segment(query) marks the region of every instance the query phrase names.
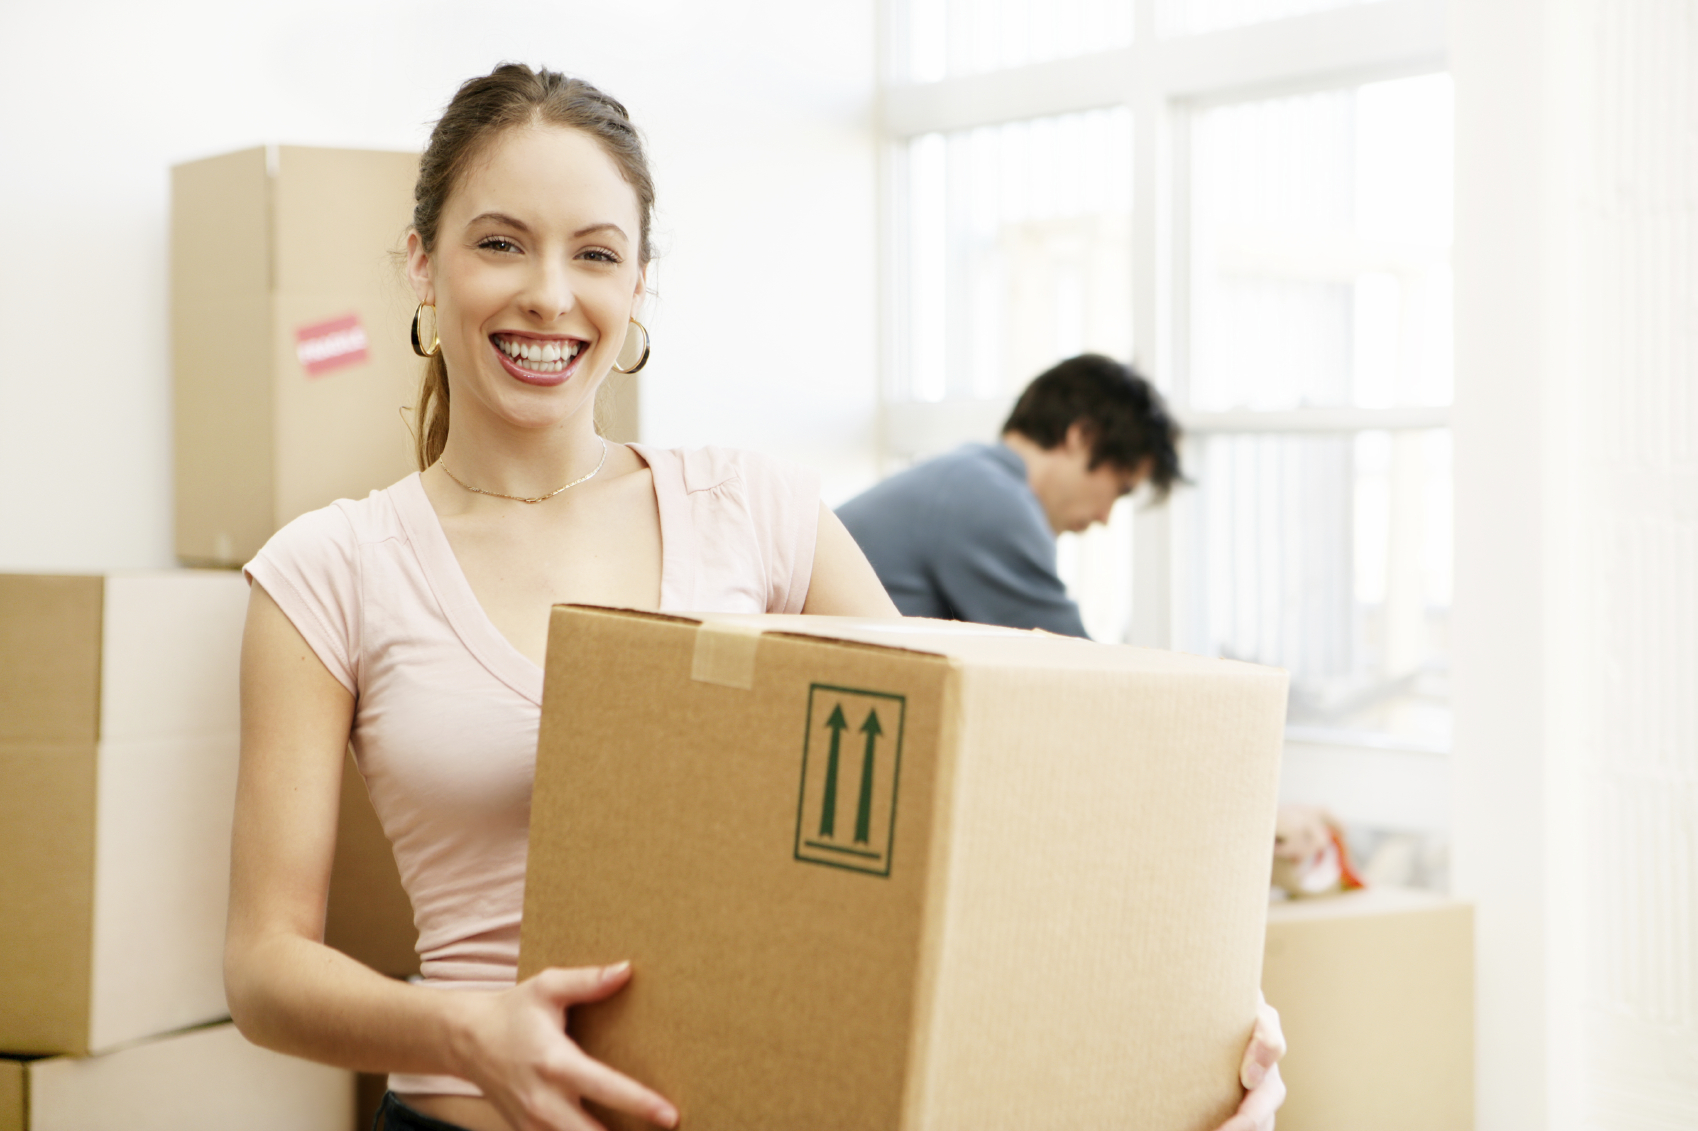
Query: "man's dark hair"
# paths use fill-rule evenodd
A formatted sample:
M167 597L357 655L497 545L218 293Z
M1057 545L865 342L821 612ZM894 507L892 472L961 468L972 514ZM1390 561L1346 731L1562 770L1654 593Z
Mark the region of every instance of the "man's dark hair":
M1149 461L1149 479L1158 499L1165 498L1174 483L1183 481L1177 445L1182 433L1157 390L1131 367L1103 355L1085 354L1062 361L1033 380L1019 398L1002 431L1025 436L1046 450L1061 446L1073 424L1081 424L1092 443L1090 470L1106 462L1128 471L1136 471Z

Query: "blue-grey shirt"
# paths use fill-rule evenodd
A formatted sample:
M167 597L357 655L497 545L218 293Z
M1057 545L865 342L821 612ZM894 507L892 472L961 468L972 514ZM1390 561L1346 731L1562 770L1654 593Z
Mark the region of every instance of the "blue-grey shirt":
M903 615L960 620L1086 636L1080 614L1056 571L1056 540L1042 505L1029 486L1025 463L1016 452L1001 444L971 444L897 474L843 505L836 512L864 552Z

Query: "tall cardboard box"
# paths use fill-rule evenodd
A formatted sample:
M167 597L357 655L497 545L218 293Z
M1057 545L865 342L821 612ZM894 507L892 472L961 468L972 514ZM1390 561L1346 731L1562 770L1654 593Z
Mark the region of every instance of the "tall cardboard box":
M0 1131L224 1131L237 1127L247 1131L346 1131L351 1123L353 1078L350 1072L268 1051L249 1044L230 1023L223 1023L155 1039L89 1058L59 1057L29 1060L0 1058Z
M239 575L219 570L96 576L0 575L0 1048L9 1053L86 1053L225 1017L222 966L231 821L239 742L238 661L248 589Z
M927 621L861 621L811 617L684 618L562 606L553 611L532 818L520 971L633 960L635 980L610 1002L572 1010L571 1030L586 1050L667 1094L694 1131L1136 1127L1143 1131L1210 1131L1241 1101L1237 1070L1255 1019L1287 678L1277 670L1025 632ZM637 1125L604 1112L610 1127Z
M411 212L418 157L407 153L271 145L178 165L172 169L172 324L175 392L176 552L186 564L240 565L289 519L343 497L361 497L414 471L403 408L416 396L420 369L407 340L413 300L391 252L401 249Z
M172 337L174 353L176 554L186 564L233 566L246 562L274 531L298 515L344 497L360 498L416 470L409 424L424 365L410 350L409 325L416 303L398 259L412 215L417 156L411 153L269 145L178 165L172 169ZM597 406L605 435L618 440L639 439L635 380L611 374Z
M1470 905L1420 891L1369 889L1329 898L1275 904L1270 908L1263 983L1267 999L1279 1010L1290 1051L1281 1067L1289 1097L1279 1116L1279 1131L1469 1131L1473 1126L1473 919Z

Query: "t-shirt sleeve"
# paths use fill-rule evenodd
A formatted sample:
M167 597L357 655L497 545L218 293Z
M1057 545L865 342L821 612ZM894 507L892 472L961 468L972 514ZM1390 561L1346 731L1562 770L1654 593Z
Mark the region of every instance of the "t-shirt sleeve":
M820 480L817 471L758 453L741 452L740 469L760 555L765 567L768 590L767 613L800 614L806 601L816 550L820 505Z
M931 560L934 582L956 615L966 621L1029 629L1039 628L1058 634L1087 637L1080 613L1057 572L1055 538L1017 503L996 492L951 491L939 497L933 510L935 541Z
M244 576L263 587L330 672L351 694L359 694L359 559L357 538L348 516L335 505L300 516L278 531L244 568Z

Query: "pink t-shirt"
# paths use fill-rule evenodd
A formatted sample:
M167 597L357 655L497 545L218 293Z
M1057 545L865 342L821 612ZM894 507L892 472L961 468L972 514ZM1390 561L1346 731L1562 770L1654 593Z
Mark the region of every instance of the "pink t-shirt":
M389 839L414 912L423 983L446 989L495 991L516 982L530 805L543 684L543 671L510 644L485 615L456 559L417 473L360 501L343 500L299 517L273 536L244 571L273 598L335 678L357 697L351 742L374 807ZM800 613L806 597L815 551L819 505L817 475L757 454L723 449L661 450L631 445L652 470L662 538L661 610L681 612ZM479 1094L474 1084L452 1077L393 1075L389 1087L400 1093Z

